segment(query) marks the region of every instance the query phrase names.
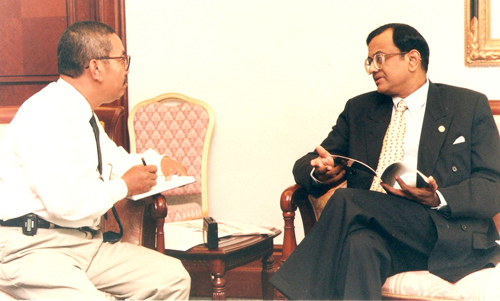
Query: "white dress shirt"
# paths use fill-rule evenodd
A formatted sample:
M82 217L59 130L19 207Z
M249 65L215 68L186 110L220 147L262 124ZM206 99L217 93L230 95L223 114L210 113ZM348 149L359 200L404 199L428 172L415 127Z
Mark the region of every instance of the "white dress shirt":
M116 202L126 197L128 192L125 182L119 177L132 166L141 164L141 155L131 155L111 141L98 121L103 168L103 180L97 169L98 161L95 137L89 121L93 113L88 102L75 88L61 79L50 84L25 102L11 123L0 146L0 220L7 220L33 212L45 220L64 227L79 227L88 226L97 229L101 217ZM146 157L147 163L159 165L161 155L149 153ZM110 174L111 167L116 177L112 180Z

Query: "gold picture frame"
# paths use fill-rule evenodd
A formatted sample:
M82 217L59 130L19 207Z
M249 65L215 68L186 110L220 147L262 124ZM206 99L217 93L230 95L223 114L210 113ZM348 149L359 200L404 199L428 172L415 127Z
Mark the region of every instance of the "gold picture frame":
M492 23L491 14L491 0L465 0L465 66L500 66L500 37L491 38L491 27Z

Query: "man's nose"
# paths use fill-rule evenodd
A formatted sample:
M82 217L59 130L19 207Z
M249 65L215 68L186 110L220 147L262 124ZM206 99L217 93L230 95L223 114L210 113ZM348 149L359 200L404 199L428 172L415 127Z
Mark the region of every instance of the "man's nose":
M368 69L369 75L371 75L379 70L379 69L376 68L373 60L370 64Z

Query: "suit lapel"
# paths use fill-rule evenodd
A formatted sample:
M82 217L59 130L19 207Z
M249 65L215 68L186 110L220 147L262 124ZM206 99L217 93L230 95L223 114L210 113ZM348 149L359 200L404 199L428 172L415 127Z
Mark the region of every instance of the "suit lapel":
M432 175L434 167L448 132L453 116L453 115L445 99L442 98L439 92L439 88L432 83L430 83L426 107L419 144L418 157L418 170L419 170L426 175Z

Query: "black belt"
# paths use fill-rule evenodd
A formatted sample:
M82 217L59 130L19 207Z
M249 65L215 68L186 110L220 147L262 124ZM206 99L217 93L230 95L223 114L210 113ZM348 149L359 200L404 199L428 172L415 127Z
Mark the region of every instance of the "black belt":
M32 236L36 234L38 228L51 229L59 228L72 229L90 232L95 233L96 231L91 229L88 227L77 228L63 227L49 222L41 218L34 214L31 213L26 215L5 221L0 221L0 226L7 227L23 227L23 234Z
M12 219L5 221L0 221L0 225L2 226L9 227L24 227L29 218L29 214L24 216L23 216ZM43 228L47 229L52 228L61 228L61 227L47 221L35 215L31 215L37 217L32 220L36 221L36 226L39 228Z

